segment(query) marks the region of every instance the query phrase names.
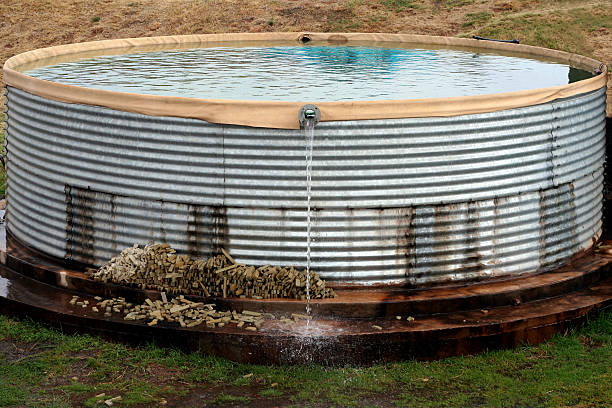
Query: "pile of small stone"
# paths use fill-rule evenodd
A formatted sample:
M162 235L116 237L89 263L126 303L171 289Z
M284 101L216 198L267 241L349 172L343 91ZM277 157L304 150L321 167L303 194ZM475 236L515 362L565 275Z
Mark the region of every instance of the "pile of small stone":
M74 296L69 304L86 308L91 305L92 312L103 313L106 318L118 313L126 321L141 321L152 327L163 321L177 323L182 327L195 327L205 323L207 328L220 328L234 323L238 328L250 331L257 331L265 320L275 319L275 315L246 310L240 312L228 310L224 311L216 310L215 304L206 304L202 302L195 302L187 299L182 295L168 301L166 294L162 291L162 300L155 300L147 299L143 304L135 304L126 302L125 298L120 297L107 299L96 297L97 302L95 306L89 304L88 300L80 301L78 296Z
M87 273L95 280L136 286L142 289L151 289L173 294L191 294L204 296L253 298L257 299L286 298L306 299L306 272L297 270L293 267L284 267L267 265L260 267L251 266L238 263L222 248L222 253L206 260L193 258L188 255L177 255L175 250L168 243L148 245L140 249L137 244L122 251L120 255L98 269L90 269ZM310 270L310 297L314 299L336 297L335 292L315 273Z

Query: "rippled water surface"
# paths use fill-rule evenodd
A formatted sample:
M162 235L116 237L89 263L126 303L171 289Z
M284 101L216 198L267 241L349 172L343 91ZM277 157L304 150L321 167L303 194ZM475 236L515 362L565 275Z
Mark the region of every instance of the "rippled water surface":
M150 94L220 99L273 100L288 101L331 101L422 98L464 96L505 92L561 85L588 77L589 73L561 64L522 58L448 49L421 49L344 46L295 45L291 46L246 47L219 47L161 51L96 57L30 70L28 74L44 79L68 84L108 90Z

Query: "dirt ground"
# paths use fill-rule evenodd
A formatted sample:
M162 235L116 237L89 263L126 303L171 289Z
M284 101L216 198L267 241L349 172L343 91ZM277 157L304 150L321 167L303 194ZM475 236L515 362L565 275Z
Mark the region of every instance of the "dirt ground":
M0 64L11 56L28 50L60 44L116 38L202 33L284 31L389 32L452 36L468 36L495 31L499 32L500 25L524 43L551 46L551 37L567 35L569 41L552 41L552 45L574 52L588 54L612 66L612 0L586 1L559 0L555 1L532 0L241 0L20 0L3 0L0 4ZM584 39L572 44L570 32L563 25L572 26L584 24ZM580 13L587 16L599 16L602 23L584 18L577 20L571 17ZM523 21L529 24L530 33L520 29ZM535 17L545 24L541 28L532 22ZM608 116L612 116L612 102L608 109ZM513 32L511 24L518 24ZM559 30L559 35L549 31Z

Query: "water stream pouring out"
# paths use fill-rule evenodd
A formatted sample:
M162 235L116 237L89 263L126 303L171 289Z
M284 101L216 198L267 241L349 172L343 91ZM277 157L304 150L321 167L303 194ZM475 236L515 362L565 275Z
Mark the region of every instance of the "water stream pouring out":
M320 119L320 111L315 105L306 105L299 110L299 120L305 136L305 140L306 178L306 267L306 315L311 316L310 295L310 278L311 256L311 245L312 241L311 232L311 197L312 175L312 161L314 137L314 127Z

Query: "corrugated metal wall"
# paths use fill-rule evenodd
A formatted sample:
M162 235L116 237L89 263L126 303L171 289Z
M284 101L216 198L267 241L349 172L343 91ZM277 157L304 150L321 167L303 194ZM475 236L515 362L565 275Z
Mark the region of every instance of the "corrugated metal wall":
M591 244L600 233L603 166L605 151L605 89L596 92L546 104L498 112L447 118L322 122L315 127L312 182L313 232L312 267L326 278L363 283L404 281L415 284L476 279L551 268ZM253 128L213 124L191 119L145 116L98 107L54 102L9 87L7 102L9 229L19 240L54 256L98 265L134 242L167 241L181 251L207 256L223 245L242 263L305 264L305 141L302 131Z

